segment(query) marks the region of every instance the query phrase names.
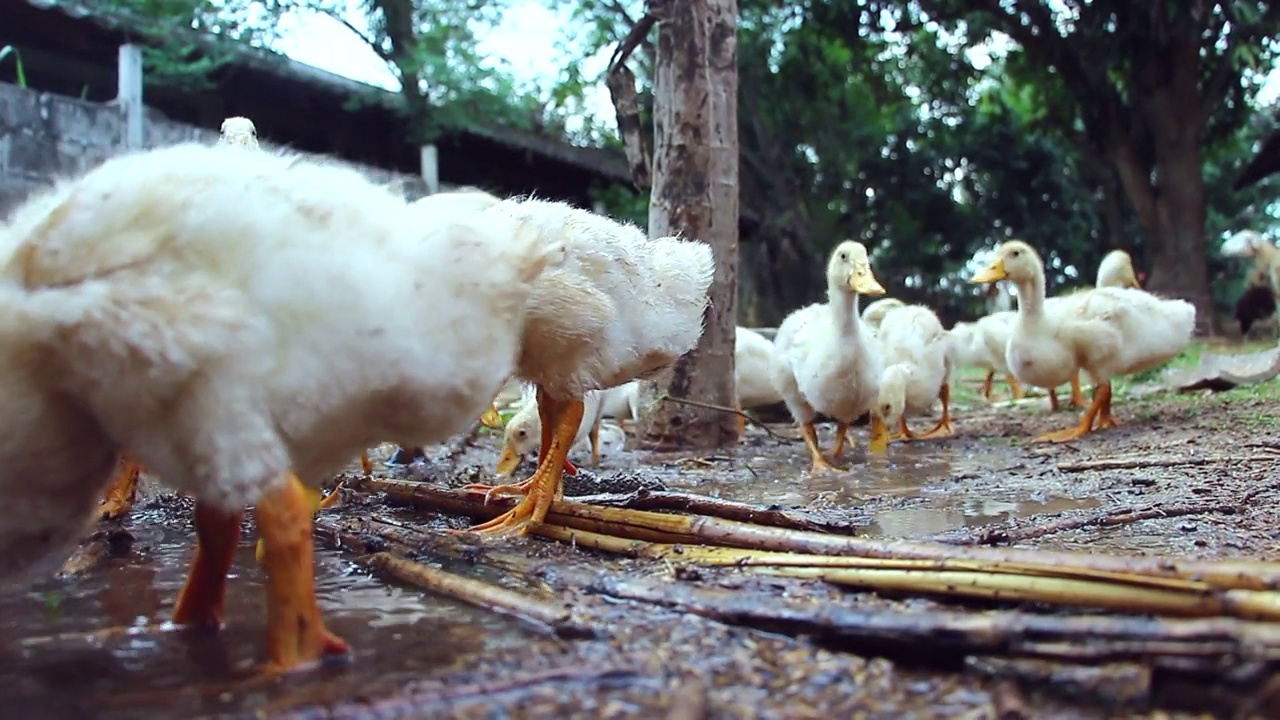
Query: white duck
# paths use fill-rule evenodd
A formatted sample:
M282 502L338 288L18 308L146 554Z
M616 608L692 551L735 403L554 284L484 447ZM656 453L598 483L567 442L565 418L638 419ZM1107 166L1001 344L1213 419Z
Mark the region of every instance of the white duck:
M524 496L514 509L472 529L487 532L525 533L529 525L543 522L553 500L561 494L562 467L584 415L584 394L653 375L695 346L702 332L702 321L714 272L712 249L707 243L670 238L649 239L640 229L563 203L532 200L505 200L483 214L534 228L545 237L563 242L567 248L567 261L541 276L530 300L516 376L537 386L537 404L543 436L538 469L530 479L517 485L468 487L491 494L515 494Z
M1096 277L1095 288L1112 287L1125 287L1141 289L1141 285L1133 265L1131 257L1126 251L1117 249L1109 252L1100 263ZM1077 409L1087 408L1081 386L1080 374L1076 373L1071 380L1071 391L1070 404ZM1060 405L1055 387L1048 390L1051 409L1057 411ZM1062 297L1046 299L1047 307L1051 313L1056 304L1061 301Z
M818 411L838 421L833 457L838 458L843 449L849 424L873 407L877 399L882 368L880 353L873 331L862 323L858 309L859 295L881 295L885 291L873 275L865 246L855 241L846 241L836 247L827 266L828 302L808 306L795 311L784 320L775 337L771 375L774 385L801 429L811 458L813 473L833 469L819 448L813 422ZM873 413L869 449L882 453L887 447L888 432L879 417Z
M198 543L190 574L173 613L173 622L215 628L221 625L226 579L239 539L243 507L255 504L257 527L266 547L268 668L287 669L348 648L324 628L313 588L311 509L303 481L327 477L361 450L384 438L436 443L462 430L480 413L513 369L533 286L548 265L564 259L564 246L514 218L469 216L429 225L415 220L404 200L345 167L289 155L187 144L117 157L20 205L0 233L0 391L4 398L1 489L12 510L0 516L0 575L12 576L75 541L122 448L127 448L166 484L196 498L195 525Z
M869 303L862 309L861 316L862 322L873 329L878 330L884 318L891 310L902 307L906 304L900 299L884 297Z
M933 439L954 434L950 413L950 389L951 355L947 332L933 311L922 305L904 305L886 313L877 334L885 366L880 385L877 411L888 428L898 424L899 430L890 440ZM906 418L907 414L920 414L928 411L936 400L942 401L942 415L934 427L922 434L912 434Z
M1013 322L1016 316L1014 312L996 312L972 322L956 322L948 333L952 367L978 367L987 371L979 392L985 400L991 401L994 379L998 373L1005 378L1014 398L1024 397L1024 391L1007 366L1005 358L1005 350L1013 328Z
M513 473L525 455L539 448L542 431L535 386L525 385L524 403L504 427L504 442L497 468L498 473L505 476ZM585 394L583 415L570 448L580 447L584 442L589 443L592 465L598 465L600 458L599 432L603 415L602 391L590 391ZM571 474L576 474L576 469L566 456L565 470Z
M1258 232L1251 230L1242 230L1234 234L1223 243L1220 252L1227 257L1242 257L1251 258L1254 264L1252 271L1265 277L1273 292L1280 296L1280 248Z
M1002 245L991 265L975 274L973 281L983 283L1009 278L1018 287L1018 307L1014 330L1006 351L1008 365L1022 382L1050 389L1069 381L1083 368L1097 382L1092 403L1075 427L1044 434L1038 440L1060 442L1073 440L1096 429L1108 428L1117 425L1111 414L1111 379L1159 365L1180 353L1191 341L1195 320L1195 307L1183 300L1161 298L1134 288L1097 288L1058 298L1052 308L1046 307L1043 264L1038 254L1024 241L1010 241Z
M758 332L739 325L735 331L735 384L737 396L737 409L741 412L747 409L782 402L782 397L772 382L771 369L774 344ZM739 415L739 437L745 430L745 417Z
M109 519L120 517L132 508L140 475L144 468L128 451L122 453L119 467L115 476L107 488L99 507L99 513L102 518ZM249 119L244 117L229 117L224 120L220 129L219 145L228 145L256 150L260 148L255 124ZM372 470L365 455L366 473Z
M602 391L601 408L602 417L611 418L617 422L620 429L624 427L625 420L638 421L640 416L640 393L641 387L639 381L631 381L622 385Z

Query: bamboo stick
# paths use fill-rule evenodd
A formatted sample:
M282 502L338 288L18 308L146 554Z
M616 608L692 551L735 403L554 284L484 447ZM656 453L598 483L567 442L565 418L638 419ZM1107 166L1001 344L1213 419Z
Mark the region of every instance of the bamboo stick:
M562 501L554 504L548 521L558 524L558 518L568 515L581 519L597 519L679 535L691 535L710 545L814 554L906 559L948 559L1054 567L1199 580L1217 589L1269 590L1280 588L1280 563L1242 560L1206 561L1078 553L1007 548L969 547L904 540L883 540L786 530L721 519L585 506Z
M1206 583L1193 580L1135 575L1071 567L980 563L969 561L885 559L820 556L650 543L545 525L535 530L538 535L590 548L644 558L676 560L699 565L749 567L763 574L810 579L891 592L916 592L981 599L1092 607L1128 612L1159 613L1193 616L1227 615L1258 620L1280 620L1280 592L1239 590L1219 591Z
M790 529L850 533L858 527L846 519L833 519L802 510L774 508L687 493L641 489L630 493L608 493L575 497L574 502L581 504L645 510L673 510ZM478 493L466 493L438 488L424 483L389 479L373 478L360 483L362 490L385 493L388 499L395 503L484 519L495 517L514 505L514 500L507 498L494 498L486 507Z
M870 568L773 567L760 569L764 574L807 579L818 579L837 584L890 592L922 593L1009 602L1035 602L1057 605L1098 608L1113 611L1196 617L1229 616L1252 620L1280 620L1280 602L1250 597L1233 598L1232 593L1272 595L1277 594L1235 590L1220 593L1144 587L1127 583L1052 577L1019 576L1014 574L973 571L922 571Z
M363 562L378 572L432 593L446 596L485 609L535 621L552 629L559 638L589 638L597 636L593 628L574 620L569 610L530 596L476 580L437 569L384 552L378 552Z
M804 510L769 507L681 492L640 489L632 493L618 494L612 493L574 497L574 502L596 506L605 506L641 510L661 510L676 511L789 529L821 532L852 533L860 527L846 518L831 518Z
M593 589L613 598L649 603L727 623L811 636L823 642L842 641L863 648L883 644L924 649L935 662L940 655L984 653L1091 664L1122 661L1167 662L1183 670L1219 676L1223 668L1270 662L1280 658L1280 625L1225 617L1172 619L1125 616L1089 616L1045 615L1016 610L1001 610L979 613L944 610L904 610L900 607L855 606L787 600L772 593L697 587L688 583L626 580L600 580Z
M632 528L686 538L694 538L704 545L798 553L892 559L953 560L1045 567L1196 580L1216 589L1280 590L1280 563L1243 560L1206 561L1004 548L972 547L917 541L873 539L784 529L716 518L584 505L567 501L554 502L547 520L550 524L565 526L568 519L608 523L612 534L632 538ZM478 494L430 489L409 483L394 485L386 480L371 484L417 507L480 516L502 512L512 501L507 497L486 506Z

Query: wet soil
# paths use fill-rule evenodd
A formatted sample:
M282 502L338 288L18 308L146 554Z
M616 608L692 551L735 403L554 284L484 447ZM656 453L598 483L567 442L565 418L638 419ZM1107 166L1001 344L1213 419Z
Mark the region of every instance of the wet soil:
M680 611L678 599L717 593L802 607L921 612L943 609L981 614L996 606L854 592L817 581L754 577L731 569L688 571L665 562L624 559L533 538L495 539L441 532L467 526L467 519L388 507L379 496L351 493L321 517L370 519L422 540L414 559L563 605L598 632L593 639L563 639L535 623L391 584L364 571L353 552L327 549L317 552L318 593L326 622L356 650L350 661L266 683L245 680L263 647L263 574L253 561L250 520L230 584L226 628L215 636L165 626L193 545L189 501L162 492L146 497L118 529L103 525L88 543L73 572L0 595L0 696L8 700L7 718L257 716L261 717L1014 718L1190 717L1206 710L1229 718L1230 702L1255 689L1191 687L1163 681L1161 671L1133 663L1068 665L942 652L942 645L885 651L784 628L767 628ZM867 457L863 427L843 473L810 477L803 447L786 424L753 429L732 452L664 454L618 451L566 484L566 495L665 488L760 504L803 508L844 521L859 534L1172 557L1280 559L1280 438L1275 410L1280 388L1276 383L1226 393L1181 395L1131 388L1115 402L1120 427L1060 446L1030 443L1031 436L1073 423L1074 412L1049 413L1043 396L1003 407L974 403L957 408L955 438L893 445L885 457ZM491 480L499 439L483 434L471 444L428 450L426 460L404 469L384 466L390 446L374 451L376 475L416 479L448 486ZM667 596L672 602L647 602L621 598L623 586ZM1278 716L1279 699L1255 708L1258 717Z

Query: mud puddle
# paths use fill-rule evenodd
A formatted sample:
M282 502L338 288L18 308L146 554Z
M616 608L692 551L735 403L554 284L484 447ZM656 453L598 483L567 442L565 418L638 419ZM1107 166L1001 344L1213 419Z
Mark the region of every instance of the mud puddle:
M309 704L326 705L369 695L392 694L416 677L441 673L480 654L518 646L532 632L514 619L387 584L357 571L338 552L317 551L317 595L326 624L355 649L351 661L271 683L244 683L264 651L264 575L254 562L252 541L245 535L229 581L225 629L215 635L165 626L182 585L192 550L192 532L182 529L183 520L169 517L170 523L134 522L135 544L127 557L106 559L88 571L72 577L45 580L23 590L0 590L0 631L3 635L0 695L10 704L5 717L57 718L64 717L133 718L233 714L297 705L301 697Z

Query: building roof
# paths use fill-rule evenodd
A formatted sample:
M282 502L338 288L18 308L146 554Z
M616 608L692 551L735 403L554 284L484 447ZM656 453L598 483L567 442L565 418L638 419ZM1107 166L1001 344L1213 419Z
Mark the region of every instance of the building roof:
M419 161L417 148L407 142L397 94L301 63L265 50L242 45L229 63L212 74L217 91L196 93L174 88L148 88L146 102L173 119L215 129L226 116L243 115L253 119L264 137L309 151L330 153L382 167L417 174ZM533 132L493 126L448 129L438 141L441 181L513 192L536 192L586 203L587 187L593 184L632 183L628 166L622 153L578 146ZM114 97L116 52L120 43L145 41L136 29L140 21L87 8L84 4L62 0L8 0L0 3L0 45L12 44L22 49L28 77L33 87L82 96Z

